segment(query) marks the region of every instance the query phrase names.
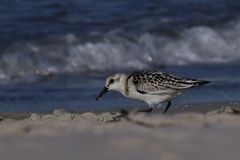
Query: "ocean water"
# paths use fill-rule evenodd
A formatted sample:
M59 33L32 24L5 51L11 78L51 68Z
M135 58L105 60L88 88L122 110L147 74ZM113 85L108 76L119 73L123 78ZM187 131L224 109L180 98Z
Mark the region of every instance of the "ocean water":
M123 72L130 73L135 70L144 69L163 70L179 76L196 78L212 81L209 85L204 86L190 90L174 100L174 105L214 103L236 103L240 101L240 0L161 0L157 1L145 0L118 0L114 1L106 0L99 1L95 0L82 1L70 0L44 0L37 2L33 0L15 0L11 1L3 0L0 7L0 111L49 111L59 108L77 111L92 111L115 110L125 107L145 107L144 103L124 99L120 94L114 93L108 94L99 101L95 101L95 97L104 85L104 78L112 72Z

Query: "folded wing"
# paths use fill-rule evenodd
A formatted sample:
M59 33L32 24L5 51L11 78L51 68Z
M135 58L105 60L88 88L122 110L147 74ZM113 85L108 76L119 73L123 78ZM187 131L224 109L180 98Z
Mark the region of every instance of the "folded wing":
M197 86L209 83L208 81L203 81L194 79L184 78L179 78L173 75L158 71L135 71L128 77L131 78L132 78L132 80L135 86L136 86L136 90L140 93L145 94L161 94L161 93L173 91L186 89L195 86Z

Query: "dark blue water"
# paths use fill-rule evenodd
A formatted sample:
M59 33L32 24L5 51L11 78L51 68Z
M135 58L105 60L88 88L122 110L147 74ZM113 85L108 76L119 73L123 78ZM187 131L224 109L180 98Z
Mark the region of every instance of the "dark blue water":
M0 111L48 111L58 108L81 111L117 109L123 107L145 106L145 104L124 99L118 94L114 93L108 95L99 102L93 100L103 85L105 76L113 72L130 72L137 69L151 69L168 71L180 76L210 80L212 83L206 86L191 90L174 101L176 105L182 104L228 102L240 102L240 75L238 71L240 62L240 1L236 0L123 0L100 0L90 0L86 1L76 0L44 0L40 1L28 0L2 0L0 4L0 105Z
M0 7L0 33L2 42L7 41L29 39L40 39L45 36L60 35L64 35L70 33L80 36L85 35L85 36L95 32L105 33L117 30L128 33L136 33L140 34L144 32L151 32L155 33L168 31L172 32L194 26L201 25L216 26L239 18L240 8L240 2L236 0L154 0L89 0L85 1L81 0L43 0L39 1L29 0L2 0Z

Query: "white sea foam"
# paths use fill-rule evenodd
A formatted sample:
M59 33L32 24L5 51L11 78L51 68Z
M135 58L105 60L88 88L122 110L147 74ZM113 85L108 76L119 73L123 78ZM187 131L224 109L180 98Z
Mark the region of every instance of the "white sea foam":
M7 79L38 74L70 72L104 71L109 70L136 69L140 69L163 65L184 65L212 63L234 63L240 61L240 23L233 24L234 25L220 29L215 29L208 27L194 27L180 32L178 38L174 38L146 33L140 35L133 38L134 40L117 36L116 37L107 35L99 40L89 40L82 42L82 36L81 39L74 35L70 34L60 38L57 40L49 40L43 43L29 42L19 43L10 45L3 50L1 50L0 67L0 78Z

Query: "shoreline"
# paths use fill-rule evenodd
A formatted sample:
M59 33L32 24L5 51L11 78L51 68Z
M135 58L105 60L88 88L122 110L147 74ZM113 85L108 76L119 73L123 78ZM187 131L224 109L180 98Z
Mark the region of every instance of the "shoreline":
M236 102L232 103L219 103L199 104L189 104L177 106L174 106L169 109L166 115L169 115L183 113L207 113L216 110L220 110L221 108L228 107L240 108L240 103ZM120 111L106 111L100 112L96 111L68 111L61 108L54 110L51 112L0 112L0 117L4 118L2 119L0 119L0 121L4 119L22 120L25 119L30 118L32 114L45 115L51 114L55 112L56 111L63 111L68 113L77 114L92 113L97 115L107 113L117 113ZM165 107L164 105L163 107L155 109L151 114L161 114L163 111ZM126 110L131 111L137 109L135 108L125 108Z

